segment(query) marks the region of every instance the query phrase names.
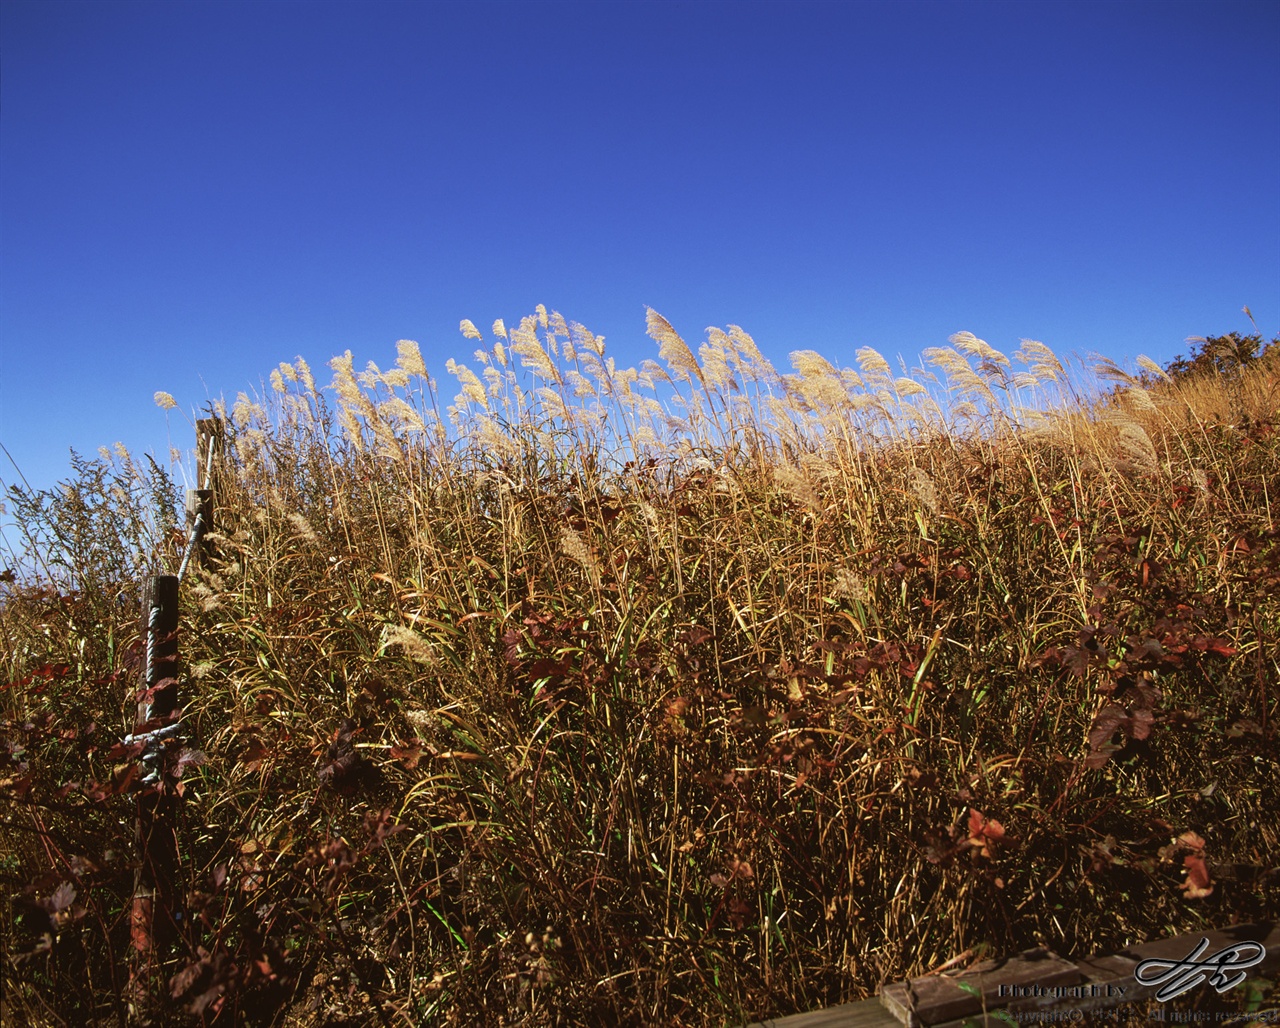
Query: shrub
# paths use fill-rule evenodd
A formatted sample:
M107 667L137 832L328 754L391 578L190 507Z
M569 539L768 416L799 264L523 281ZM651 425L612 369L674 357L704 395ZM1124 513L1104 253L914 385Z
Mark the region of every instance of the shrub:
M1246 369L1257 363L1272 361L1280 355L1280 335L1264 345L1262 334L1242 336L1234 331L1225 335L1210 337L1194 337L1188 341L1196 344L1186 357L1179 356L1165 366L1166 373L1176 381L1200 376L1213 375L1237 377Z

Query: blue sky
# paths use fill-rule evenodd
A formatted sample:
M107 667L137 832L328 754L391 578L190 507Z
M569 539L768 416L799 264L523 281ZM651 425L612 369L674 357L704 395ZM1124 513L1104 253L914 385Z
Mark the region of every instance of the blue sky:
M1172 360L1188 336L1249 329L1246 303L1269 338L1280 325L1280 3L1240 3L467 3L5 2L0 8L0 439L37 487L66 475L69 446L88 454L119 439L136 451L192 446L187 422L154 406L152 393L167 389L187 410L258 385L277 363L303 354L326 382L328 358L345 350L389 366L399 338L415 339L450 397L445 359L471 357L459 320L516 322L539 302L607 337L610 352L627 367L657 353L644 333L644 306L657 308L696 349L707 326L742 325L780 368L792 349L814 349L847 366L861 345L912 361L963 329L1010 353L1028 336L1059 351ZM0 481L17 477L0 459Z

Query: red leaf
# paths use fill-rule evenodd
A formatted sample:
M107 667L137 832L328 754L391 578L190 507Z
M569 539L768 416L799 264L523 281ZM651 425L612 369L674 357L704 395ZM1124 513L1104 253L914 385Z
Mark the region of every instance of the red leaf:
M969 817L969 845L977 849L981 855L988 858L992 857L992 845L1002 842L1005 836L1005 830L999 822L988 818L975 808L970 808Z
M136 741L128 744L118 743L113 745L107 754L108 759L114 761L122 761L139 757L145 748L145 741Z
M155 698L156 694L164 690L177 687L179 681L175 678L169 677L158 680L153 686L139 689L136 694L136 701L139 703L151 703Z
M1187 855L1184 859L1184 864L1187 869L1187 879L1178 887L1185 891L1186 899L1195 899L1207 897L1214 891L1214 885L1211 879L1203 856L1197 853Z
M175 776L181 778L186 769L191 766L200 766L207 763L207 756L201 751L184 747L179 754L175 768Z
M136 763L132 763L126 769L122 775L114 776L114 780L109 792L112 794L121 794L129 790L134 781L140 776L141 770L140 766Z

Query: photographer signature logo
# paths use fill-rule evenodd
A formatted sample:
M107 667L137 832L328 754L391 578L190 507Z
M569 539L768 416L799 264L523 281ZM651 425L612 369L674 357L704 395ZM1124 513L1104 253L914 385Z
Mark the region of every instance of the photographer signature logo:
M1154 996L1158 1001L1166 1002L1202 984L1206 979L1221 994L1241 984L1247 977L1244 969L1259 965L1266 957L1266 949L1261 943L1250 941L1241 942L1200 959L1210 943L1206 936L1190 955L1180 961L1157 958L1147 959L1138 964L1134 971L1134 978L1143 986L1163 986Z

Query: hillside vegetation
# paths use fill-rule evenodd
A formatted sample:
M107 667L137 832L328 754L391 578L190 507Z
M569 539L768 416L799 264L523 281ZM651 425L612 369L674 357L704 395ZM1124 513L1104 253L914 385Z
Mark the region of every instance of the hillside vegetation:
M843 370L804 350L779 374L742 329L710 330L697 355L656 312L647 321L662 362L618 370L592 333L542 309L513 329L496 324L469 367L449 362L462 394L441 400L414 343L385 371L340 357L324 390L301 359L271 372L271 392L210 411L222 431L210 562L184 575L180 632L182 736L165 749L160 787L180 796L178 884L186 898L155 985L178 1023L429 1025L727 1025L873 995L878 984L1041 944L1077 955L1232 921L1279 918L1280 539L1271 505L1280 498L1280 369L1273 347L1226 366L1098 370L1110 391L1075 386L1050 348L1027 340L1010 358L965 332L900 376L870 348ZM176 572L185 543L175 486L164 470L121 451L77 462L70 480L48 494L10 488L5 500L33 545L0 588L0 838L5 1004L13 1024L118 1024L126 1018L134 815L141 783L132 732L143 652L138 599L146 575Z

